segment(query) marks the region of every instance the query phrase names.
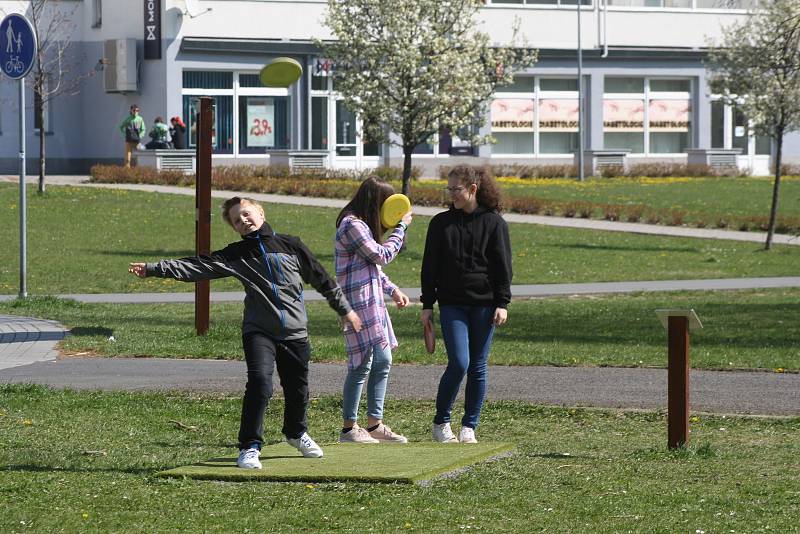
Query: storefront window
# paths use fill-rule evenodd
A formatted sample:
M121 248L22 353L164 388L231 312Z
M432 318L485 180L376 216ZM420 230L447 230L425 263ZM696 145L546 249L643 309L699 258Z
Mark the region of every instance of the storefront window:
M233 101L232 96L215 96L212 114L212 148L214 153L220 153L229 154L233 152L233 113L232 109ZM183 115L186 121L189 132L188 139L190 147L195 147L197 143L197 121L200 110L199 96L183 95Z
M288 97L256 96L239 96L239 152L246 154L266 153L268 149L288 148L289 144L288 127Z
M311 149L328 149L328 97L312 97L311 102Z
M578 99L543 99L539 100L538 114L539 138L539 152L546 154L566 154L571 153L578 149L579 139L578 135L579 117Z
M682 153L692 144L691 129L691 79L615 77L606 77L604 81L605 92L603 106L604 147L610 149L626 149L635 154L675 154Z
M719 100L711 102L711 148L725 148L724 137L725 128L724 124L725 118L725 105Z
M495 98L491 104L491 120L492 134L497 142L493 148L493 153L500 154L529 154L534 152L534 99Z
M357 130L356 117L354 113L347 109L342 101L336 101L336 152L338 156L356 156L356 138Z
M649 103L648 114L650 143L649 152L654 153L683 153L690 143L689 135L690 113L691 108L689 100L663 100L651 99Z
M603 104L604 142L605 149L627 149L634 153L644 153L644 99L633 99L605 98Z

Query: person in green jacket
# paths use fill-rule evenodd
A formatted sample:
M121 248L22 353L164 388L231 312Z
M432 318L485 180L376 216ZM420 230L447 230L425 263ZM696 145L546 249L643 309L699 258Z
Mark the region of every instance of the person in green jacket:
M139 144L145 134L146 128L145 122L139 114L140 108L135 104L130 107L130 114L123 120L119 126L120 131L124 137L125 141L125 156L124 161L125 167L131 167L132 153Z

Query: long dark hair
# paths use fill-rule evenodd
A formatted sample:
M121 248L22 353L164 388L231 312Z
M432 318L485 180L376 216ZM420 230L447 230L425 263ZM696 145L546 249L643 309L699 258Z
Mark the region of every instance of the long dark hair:
M477 185L476 199L478 204L485 209L495 211L499 213L503 211L502 196L499 186L487 168L483 166L472 166L463 164L455 167L448 173L448 177L456 179L462 186L469 187L472 183Z
M336 228L347 215L353 215L365 222L370 229L376 242L381 242L382 236L386 230L382 225L380 218L380 209L386 199L394 193L393 185L382 181L374 176L370 176L364 180L351 200L340 212L336 221Z

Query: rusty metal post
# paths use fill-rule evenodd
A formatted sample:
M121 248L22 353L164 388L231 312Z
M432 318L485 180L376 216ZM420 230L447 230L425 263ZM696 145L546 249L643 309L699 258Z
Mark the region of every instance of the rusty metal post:
M668 448L673 449L688 445L689 431L689 318L682 316L668 316Z
M210 254L211 192L212 117L213 97L200 97L200 111L197 127L196 174L196 255L202 255ZM195 323L197 335L203 335L208 331L210 311L210 281L202 281L195 284Z

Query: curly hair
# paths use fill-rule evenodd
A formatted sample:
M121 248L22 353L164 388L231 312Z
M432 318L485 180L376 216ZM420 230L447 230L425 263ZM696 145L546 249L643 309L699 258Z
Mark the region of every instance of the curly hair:
M452 179L456 179L460 184L467 187L472 184L477 184L476 200L480 206L488 210L492 210L499 213L503 211L502 194L498 185L494 178L485 166L473 166L463 164L455 166L449 173L448 177Z

